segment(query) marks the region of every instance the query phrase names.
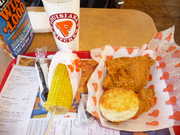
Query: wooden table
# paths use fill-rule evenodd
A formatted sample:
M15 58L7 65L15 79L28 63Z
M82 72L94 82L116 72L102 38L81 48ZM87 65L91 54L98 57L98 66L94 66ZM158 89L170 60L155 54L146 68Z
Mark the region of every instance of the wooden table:
M105 9L85 8L81 8L80 11L80 45L79 50L88 50L94 48L103 46L109 44L119 46L129 46L127 47L138 46L143 45L143 44L148 42L157 31L154 23L151 17L148 15L142 12L136 10L126 9ZM45 45L48 49L48 51L57 51L57 49L54 40L52 36L52 33L36 33L31 47L29 48L28 52L31 52L35 50L35 48L39 48ZM45 10L41 7L29 7L28 10L31 11L43 11Z

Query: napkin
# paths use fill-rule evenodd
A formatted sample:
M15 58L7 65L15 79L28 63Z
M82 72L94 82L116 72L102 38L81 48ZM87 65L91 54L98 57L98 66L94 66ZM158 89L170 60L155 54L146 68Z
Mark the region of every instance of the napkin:
M46 12L38 12L30 11L28 12L32 27L34 32L37 33L44 33L51 32L51 27L50 27L48 18Z

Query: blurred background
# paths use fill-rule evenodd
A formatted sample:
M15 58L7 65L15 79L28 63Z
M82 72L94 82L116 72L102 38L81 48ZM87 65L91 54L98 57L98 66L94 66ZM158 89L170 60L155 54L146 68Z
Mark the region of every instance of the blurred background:
M81 7L96 8L111 8L130 9L136 9L142 11L146 13L152 17L156 25L158 31L160 31L166 29L171 26L174 25L176 26L175 37L176 42L180 45L180 0L80 0L81 2ZM42 4L41 0L25 0L27 6L42 6Z

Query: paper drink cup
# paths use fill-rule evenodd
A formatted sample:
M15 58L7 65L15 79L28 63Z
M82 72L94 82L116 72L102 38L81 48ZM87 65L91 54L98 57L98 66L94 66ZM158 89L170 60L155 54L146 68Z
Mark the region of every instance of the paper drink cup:
M80 0L43 0L44 7L47 13L49 18L49 22L51 26L54 38L56 42L56 44L59 50L60 49L69 48L73 50L78 50L79 48L79 14L80 4Z

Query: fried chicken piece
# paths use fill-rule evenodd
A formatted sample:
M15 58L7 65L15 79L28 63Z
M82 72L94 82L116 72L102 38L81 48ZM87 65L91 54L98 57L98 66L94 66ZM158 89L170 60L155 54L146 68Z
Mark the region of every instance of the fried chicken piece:
M105 79L103 85L104 89L106 90L114 88L125 88L129 90L133 90L135 89L134 85L135 87L135 83L134 81L131 77L127 75L125 78L125 76L121 77L121 75L118 75L108 74ZM120 74L120 72L119 72L115 74Z
M107 75L103 83L104 90L105 89L109 89L118 87L120 88L124 88L136 91L137 92L141 89L147 84L150 72L150 68L154 62L150 57L146 56L138 56L136 57L132 57L114 58L116 59L106 61L107 73Z
M137 116L145 112L150 111L148 110L156 104L156 98L155 94L154 89L150 88L144 88L140 90L138 94L139 100L140 101L139 104L139 110L137 114L136 114Z
M96 61L92 60L81 60L81 68L82 72L80 82L78 91L81 93L81 92L86 93L88 92L87 85L87 83L92 73L95 69L98 64Z
M154 64L154 60L147 56L142 56L140 57L135 57L134 62L130 65L129 70L130 73L135 83L135 91L139 91L140 89L144 88L144 87L148 82L150 74L150 69L153 64Z

